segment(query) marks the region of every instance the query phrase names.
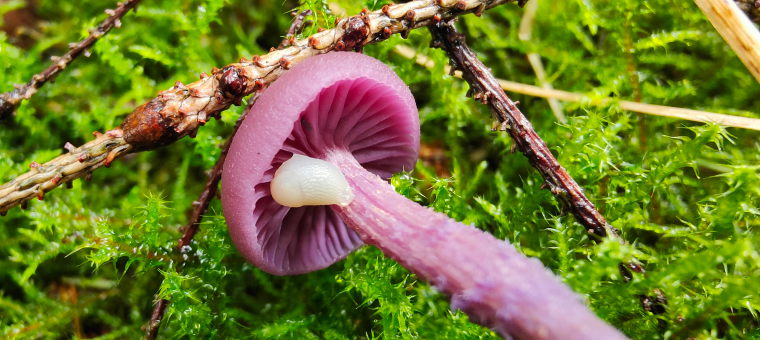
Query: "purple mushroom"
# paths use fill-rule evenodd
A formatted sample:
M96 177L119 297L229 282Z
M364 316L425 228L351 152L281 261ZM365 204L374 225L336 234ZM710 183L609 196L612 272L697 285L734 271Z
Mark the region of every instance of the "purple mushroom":
M445 215L419 205L398 194L386 180L393 173L414 168L419 146L419 119L414 100L408 88L387 66L376 60L358 53L336 52L310 58L293 67L260 96L232 142L223 173L222 201L233 242L245 257L263 270L276 275L300 274L323 268L341 259L363 242L375 246L450 297L452 308L465 311L474 322L490 327L505 338L535 339L624 339L622 334L596 317L575 294L537 260L524 256L508 243L478 229L455 221Z

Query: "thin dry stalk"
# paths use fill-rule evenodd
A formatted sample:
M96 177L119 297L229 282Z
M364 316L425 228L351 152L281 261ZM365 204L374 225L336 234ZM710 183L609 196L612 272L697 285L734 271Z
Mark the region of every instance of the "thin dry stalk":
M212 75L202 74L200 80L187 85L177 82L174 87L161 92L154 98L133 111L119 127L106 133L108 144L90 142L77 149L79 153L94 153L105 154L103 162L93 163L88 167L62 168L78 158L68 153L60 156L40 166L50 176L37 176L37 168L0 186L0 213L35 197L40 196L61 184L80 177L132 151L148 150L172 143L185 136L192 135L212 117L218 118L222 112L234 104L238 105L244 97L264 88L292 66L308 57L334 50L359 50L366 44L382 41L397 33L405 36L413 29L425 26L471 12L480 13L485 10L514 0L417 0L406 3L384 6L382 10L372 12L364 11L359 15L339 20L335 28L317 33L305 39L295 41L292 46L248 59L212 71ZM55 180L56 174L64 174Z
M87 55L87 49L91 48L97 40L109 32L112 28L121 26L121 18L131 9L136 7L140 0L128 0L119 3L115 9L109 9L105 11L108 16L96 29L91 29L88 37L77 43L73 43L69 44L69 51L61 57L55 56L51 57L52 64L42 72L34 75L30 81L24 85L16 88L10 92L0 94L0 120L4 119L12 115L21 102L30 98L47 82L50 81L61 72L76 58L83 53Z
M518 37L521 41L527 42L531 41L533 28L537 11L539 6L539 0L533 0L528 2L524 8L524 12L520 22ZM553 89L552 83L548 81L543 63L540 54L533 52L528 52L526 57L534 72L539 85L543 88L548 89ZM549 106L557 120L562 123L567 123L567 119L559 102L556 98L546 98Z
M577 102L597 106L607 106L615 103L623 110L651 115L673 118L706 123L712 123L724 126L760 131L760 119L723 114L675 107L626 101L620 101L607 98L592 98L582 94L554 89L549 89L532 85L499 79L496 80L502 89L512 92L542 98L552 98L568 102ZM428 57L407 46L399 45L394 47L394 51L405 58L414 59L416 63L427 68L433 68L435 63ZM461 71L455 71L454 76L461 78Z
M760 31L739 8L735 2L727 0L694 0L712 24L737 55L758 82L760 82Z

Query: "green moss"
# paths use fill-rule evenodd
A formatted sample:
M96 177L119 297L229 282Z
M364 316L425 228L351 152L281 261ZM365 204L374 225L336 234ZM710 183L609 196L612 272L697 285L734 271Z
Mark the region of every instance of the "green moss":
M760 143L756 132L623 112L615 103L603 107L566 103L567 124L558 123L544 99L512 94L554 153L629 244L606 241L595 245L542 185L542 180L504 134L492 131L488 108L466 98L467 84L444 73L445 53L429 48L430 36L424 29L364 49L366 53L387 62L412 89L420 109L424 144L438 156L422 159L412 173L396 175L392 182L407 197L508 240L528 255L537 257L583 296L599 315L634 338L759 338L760 245ZM175 250L180 231L224 140L242 109L237 106L199 131L198 136L158 150L129 157L93 174L91 182L76 181L72 189L58 189L24 211L15 209L0 219L0 338L50 338L73 337L138 338L150 314L155 296L171 300L160 333L161 337L288 339L419 338L493 339L495 333L468 322L465 314L451 311L445 298L374 248L363 248L331 268L295 277L273 277L247 264L231 245L219 202L214 201L195 240L184 253ZM523 10L513 5L502 6L479 17L467 16L458 22L472 46L498 77L531 84L537 80L524 54L540 53L553 87L602 97L707 110L760 118L759 86L691 1L541 1L530 41L519 40L517 32ZM214 0L146 1L123 19L123 26L99 41L88 58L81 58L19 109L15 118L0 123L0 180L6 181L27 170L31 161L44 162L61 152L65 141L78 145L91 138L91 132L116 126L127 112L177 81L192 82L200 73L267 50L279 43L292 18L286 12L298 6L315 12L302 37L334 23L326 1L312 0L301 2ZM68 42L80 39L101 19L110 2L38 0L35 23L25 33L32 43L22 49L0 32L0 91L7 91L43 68L50 56L63 54ZM398 43L414 47L437 63L427 70L392 52ZM648 270L624 283L617 265L636 257ZM667 300L663 314L642 309L642 301L652 301L659 291ZM362 3L339 1L349 13L359 12ZM23 0L0 5L0 14L23 5ZM382 1L364 1L367 8L381 8ZM188 261L177 273L182 256Z

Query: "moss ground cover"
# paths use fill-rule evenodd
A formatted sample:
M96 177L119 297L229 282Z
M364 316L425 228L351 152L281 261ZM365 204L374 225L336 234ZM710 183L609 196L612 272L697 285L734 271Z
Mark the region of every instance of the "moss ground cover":
M628 243L590 241L583 227L563 210L522 155L511 151L513 143L506 134L493 131L488 108L465 97L468 85L444 72L445 53L431 47L427 30L416 30L405 40L398 37L364 48L366 53L391 65L415 95L422 119L423 155L413 172L396 175L392 180L399 193L511 242L527 255L537 257L584 297L597 314L633 338L760 338L760 253L760 133L752 131L657 117L644 117L618 109L614 102L603 107L574 103L562 106L568 122L558 122L545 99L511 94L562 163ZM234 107L190 138L152 152L139 153L93 173L91 181L75 181L72 189L58 189L25 210L14 209L0 219L0 338L139 338L157 296L171 301L159 334L164 338L347 339L359 338L490 339L497 335L468 321L464 313L451 311L444 297L374 248L364 248L328 269L301 276L273 277L246 263L231 245L219 202L214 201L193 244L182 253L174 248L192 206L242 107ZM510 4L458 22L471 45L497 77L535 85L536 76L525 55L539 53L553 87L601 98L631 100L760 118L760 87L692 2L575 0L559 2L541 0L529 41L517 36L524 10ZM19 108L15 117L0 123L0 181L5 182L27 170L31 161L44 162L63 151L63 143L83 144L94 132L116 126L127 113L176 81L191 82L201 73L278 46L292 19L286 12L296 7L314 11L302 37L332 25L337 12L357 13L364 7L379 9L385 2L322 1L144 0L136 13L128 13L121 27L97 42L89 57L78 59L51 84ZM0 3L0 14L25 15L21 23L5 15L0 40L0 91L5 92L42 70L51 56L64 53L67 43L81 39L114 3L92 0L70 2L13 0ZM410 46L434 60L436 66L428 70L392 51L399 44ZM617 265L635 258L643 262L647 271L625 282ZM176 266L184 258L188 260L179 273Z

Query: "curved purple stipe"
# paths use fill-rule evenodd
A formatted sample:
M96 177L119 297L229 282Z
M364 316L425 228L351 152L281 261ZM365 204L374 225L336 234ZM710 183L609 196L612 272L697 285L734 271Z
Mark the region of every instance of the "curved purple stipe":
M242 124L231 145L223 171L222 200L225 215L233 241L241 253L250 261L267 272L278 275L300 274L326 267L341 259L361 244L361 239L327 206L285 207L272 200L269 184L277 168L294 153L322 159L329 150L348 150L368 170L386 179L395 172L413 169L419 148L419 120L414 100L407 86L384 63L357 53L339 52L313 57L301 62L271 85L259 98Z
M527 257L516 250L512 245L474 227L459 223L445 215L419 205L398 194L390 184L365 170L349 153L337 151L328 155L327 160L339 167L354 191L355 199L345 207L331 206L347 224L358 232L364 242L378 247L387 255L440 290L451 297L451 309L460 309L467 313L472 321L490 327L504 338L531 339L625 339L624 335L598 318L585 305L582 300L536 259Z
M622 334L596 317L575 294L537 260L526 257L509 244L471 226L467 226L406 199L384 181L390 174L414 166L419 144L419 123L413 99L407 87L382 63L360 54L340 52L309 58L285 74L260 96L232 143L223 174L222 201L233 241L246 258L267 272L280 275L302 273L325 267L343 257L363 241L374 246L451 297L452 308L464 310L473 321L492 328L505 338L534 339L625 339ZM282 207L269 196L269 184L275 171L293 152L329 161L340 168L355 194L354 200L347 206Z

